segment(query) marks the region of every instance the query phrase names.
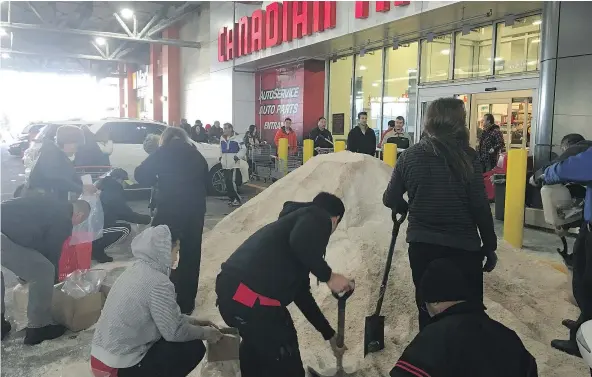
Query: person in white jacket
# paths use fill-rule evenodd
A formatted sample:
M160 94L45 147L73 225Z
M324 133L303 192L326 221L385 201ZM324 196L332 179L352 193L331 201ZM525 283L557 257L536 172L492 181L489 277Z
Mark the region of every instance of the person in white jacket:
M172 234L168 226L160 225L143 230L132 242L132 252L136 260L116 281L110 291L95 330L91 351L91 368L95 377L137 377L152 376L185 377L196 367L205 355L205 347L203 341L217 342L224 336L210 321L202 321L182 314L175 300L175 288L169 277L171 270L176 268L179 246L178 235Z
M240 169L241 165L240 162L245 159L246 149L243 140L234 132L232 124L228 123L225 123L223 129L223 134L220 139L221 153L220 161L223 169L227 194L230 200L230 206L240 206L242 202L237 190L237 186L236 182L242 180Z

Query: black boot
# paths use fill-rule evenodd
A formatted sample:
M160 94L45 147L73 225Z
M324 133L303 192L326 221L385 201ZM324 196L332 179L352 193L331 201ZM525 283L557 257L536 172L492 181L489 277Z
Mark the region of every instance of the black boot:
M562 321L562 325L570 330L577 331L578 327L578 323L576 321L569 319L565 319Z
M104 250L100 249L93 249L92 254L92 259L100 263L108 263L113 261L113 258L107 255Z
M58 338L64 334L66 330L66 328L60 325L49 325L39 328L26 328L26 335L24 339L24 345L35 345L40 343L46 340L50 340Z
M554 348L570 355L582 358L577 344L575 341L567 340L560 340L556 339L551 341L551 346Z
M4 315L2 315L1 332L1 340L4 340L5 338L10 332L12 328L10 323L5 319Z

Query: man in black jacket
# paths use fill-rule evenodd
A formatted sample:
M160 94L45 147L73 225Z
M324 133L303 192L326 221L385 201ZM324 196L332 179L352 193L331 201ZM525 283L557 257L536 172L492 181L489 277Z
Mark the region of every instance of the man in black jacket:
M489 317L485 312L485 308L481 302L471 300L471 292L467 288L468 283L459 269L448 259L437 259L430 264L421 281L421 289L431 321L415 338L408 346L390 373L391 377L509 377L538 377L535 358L528 352L515 332Z
M125 192L123 188L123 182L128 179L128 175L126 171L120 168L115 168L108 175L96 182L96 187L101 191L100 198L104 216L103 236L93 241L92 250L92 258L101 263L113 262L113 258L108 256L104 250L128 236L131 231L130 223L142 224L146 225L151 222L151 216L135 213L128 205L125 198Z
M327 122L325 117L320 117L318 121L318 126L311 131L309 136L313 141L315 150L314 155L318 155L318 150L322 148L333 148L333 139L332 135L330 131L326 129L326 124Z
M310 203L287 202L276 221L262 228L245 241L222 266L222 270L217 279L216 288L219 309L223 319L230 326L238 328L242 339L240 355L242 377L304 377L305 373L300 355L296 331L287 307L293 301L308 320L330 344L336 354L344 351L336 346L335 332L316 303L310 291L309 273L315 275L319 281L326 283L333 292L342 292L351 289L352 282L343 276L333 272L324 259L329 238L343 216L345 209L342 201L332 194L321 193Z
M64 327L53 324L51 309L53 289L64 242L71 236L73 227L81 223L89 217L90 207L88 203L80 200L73 202L61 201L45 196L33 196L35 197L18 198L2 202L0 209L2 215L1 222L1 265L29 283L29 297L27 313L28 323L24 344L32 345L61 336L65 331ZM2 275L2 339L10 332L10 325L4 318L4 279Z
M376 145L377 147L376 135L373 129L368 126L367 121L367 112L361 112L357 114L358 121L358 125L349 132L347 140L347 150L351 151L351 152L367 154L373 156L376 154Z

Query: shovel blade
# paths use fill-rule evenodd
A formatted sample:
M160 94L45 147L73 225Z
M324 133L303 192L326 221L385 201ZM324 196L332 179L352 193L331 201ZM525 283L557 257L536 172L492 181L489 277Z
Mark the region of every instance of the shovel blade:
M385 317L378 315L373 315L365 318L365 325L364 348L364 357L369 353L377 352L384 349L384 335Z

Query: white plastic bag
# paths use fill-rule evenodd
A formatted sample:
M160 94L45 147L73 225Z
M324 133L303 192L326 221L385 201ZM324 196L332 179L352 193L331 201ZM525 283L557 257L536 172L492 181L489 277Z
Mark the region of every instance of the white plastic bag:
M78 225L74 226L71 239L70 244L74 245L91 242L102 237L104 224L104 215L101 202L98 194L88 195L90 194L84 194L79 198L88 202L91 209L88 219Z
M61 288L61 291L74 298L78 299L93 293L99 292L102 283L107 275L107 271L98 269L96 270L77 270L67 276Z
M204 356L204 360L200 364L197 370L197 374L195 376L204 377L241 377L240 366L240 362L237 360L232 361L216 362L208 362ZM194 376L194 374L190 374L190 376Z
M29 293L28 284L24 283L20 283L15 286L12 290L13 299L11 304L6 306L7 316L11 319L11 323L15 331L19 331L27 327L28 323L27 313L28 307L28 301Z

